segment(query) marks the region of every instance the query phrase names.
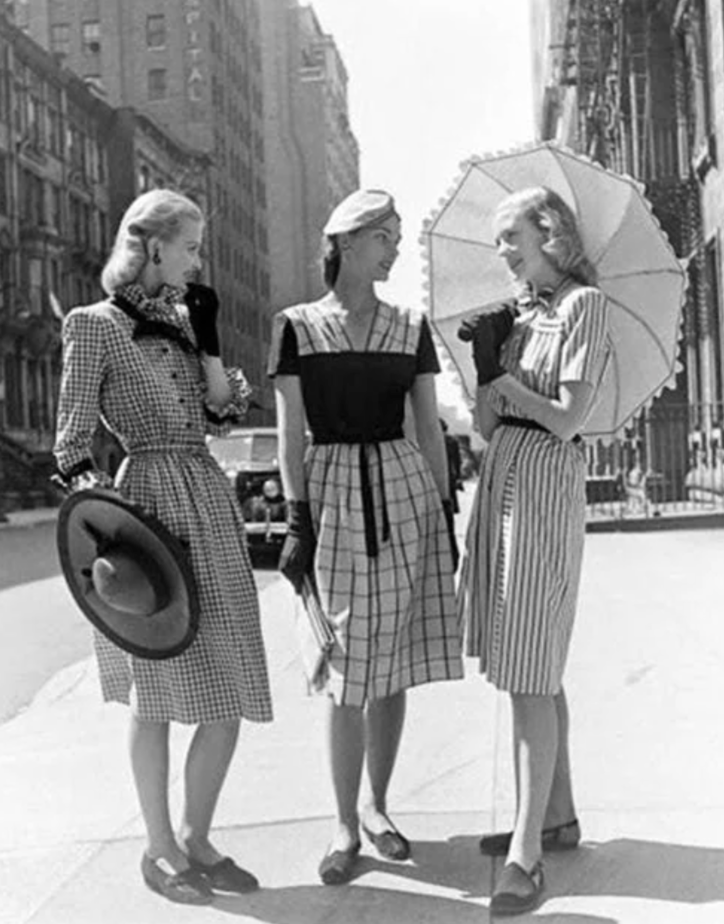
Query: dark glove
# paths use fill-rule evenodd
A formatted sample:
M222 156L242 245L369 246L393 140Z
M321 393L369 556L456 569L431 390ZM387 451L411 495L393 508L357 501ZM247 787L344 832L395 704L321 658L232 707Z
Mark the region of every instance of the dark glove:
M279 560L279 570L292 584L298 594L301 590L302 580L305 574L311 574L313 570L313 563L316 544L312 523L310 508L308 501L299 501L291 500L287 502L288 516L288 529Z
M515 307L505 304L492 311L479 314L464 322L458 330L458 337L464 341L472 341L474 362L476 367L478 385L486 385L506 373L499 361L499 351L502 344L512 329L516 315Z
M219 309L219 302L217 294L211 287L198 283L188 283L184 299L189 311L189 319L195 334L199 350L204 352L211 357L220 357L220 346L217 328L217 317Z
M458 338L465 342L474 341L475 333L479 321L484 318L489 320L484 322L492 332L495 346L498 350L511 331L518 313L514 302L506 302L487 312L474 315L463 322L458 330Z
M453 564L453 570L456 571L459 563L459 552L456 539L455 530L453 505L451 500L442 500L442 504L448 530Z

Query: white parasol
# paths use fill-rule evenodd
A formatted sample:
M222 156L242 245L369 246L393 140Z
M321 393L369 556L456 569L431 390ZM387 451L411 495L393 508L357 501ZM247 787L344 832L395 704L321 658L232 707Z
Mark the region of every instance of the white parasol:
M425 224L422 237L426 252L431 320L458 371L468 398L475 397L475 376L469 344L460 341L456 335L462 319L512 298L511 280L504 262L497 256L492 220L499 203L511 193L530 186L546 186L557 192L575 212L587 255L598 269L599 285L609 299L612 355L601 383L600 396L582 432L588 436L612 436L667 386L672 386L677 368L678 345L687 275L652 211L641 185L630 177L611 172L585 158L550 142L515 151L466 161L454 189Z

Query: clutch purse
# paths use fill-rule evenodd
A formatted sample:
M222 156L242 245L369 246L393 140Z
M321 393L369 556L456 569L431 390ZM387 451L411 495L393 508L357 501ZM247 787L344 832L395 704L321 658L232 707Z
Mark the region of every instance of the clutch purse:
M303 579L296 617L296 626L302 663L310 692L318 692L322 690L328 678L328 666L329 658L335 642L334 632L322 608L313 579L306 574Z

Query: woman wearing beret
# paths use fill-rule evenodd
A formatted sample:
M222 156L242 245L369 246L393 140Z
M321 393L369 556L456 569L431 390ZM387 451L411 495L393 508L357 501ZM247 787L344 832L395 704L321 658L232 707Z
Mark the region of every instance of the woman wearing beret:
M271 720L271 704L257 596L240 513L227 479L206 448L206 433L222 433L244 416L250 390L240 371L223 369L216 323L219 301L211 288L193 283L199 272L204 220L198 205L173 191L158 189L137 197L124 215L101 280L108 297L100 303L71 310L63 324L63 367L55 451L60 476L71 489L110 485L94 465L90 445L100 418L121 443L127 455L116 477L115 489L162 522L188 548L199 595L199 630L192 644L181 655L165 660L146 660L127 653L96 631L95 644L104 699L131 704L130 757L148 840L141 866L146 885L174 902L201 904L213 900L213 890L245 892L258 886L254 876L217 851L208 839L213 813L235 749L241 718L263 723ZM169 722L196 724L185 764L185 804L178 837L171 824L169 808Z
M391 195L375 190L354 192L335 209L327 222L324 276L329 292L319 301L287 308L275 317L269 367L276 389L282 475L290 509L290 526L279 567L298 590L305 575L311 575L336 638L325 689L329 696L328 744L337 811L336 830L319 870L325 885L349 881L360 849L358 800L363 763L369 778L370 796L362 812L361 825L368 839L387 859L404 860L411 846L389 818L386 800L404 721L406 689L417 684L462 677L460 631L455 609L453 576L457 557L442 432L438 421L434 377L439 368L428 324L423 314L385 304L375 293L375 283L386 280L398 256L400 221ZM416 443L403 434L405 399L409 396L416 426ZM305 455L305 419L313 438Z
M568 712L562 681L574 620L580 577L585 525L585 454L579 433L598 396L596 392L608 358L607 297L595 286L596 274L584 251L573 213L557 194L544 187L516 192L502 203L494 217L498 252L507 265L520 294L517 311L507 307L475 319L467 326L478 376L478 419L487 447L470 524L460 588L468 626L468 654L478 657L489 682L511 695L517 807L513 831L482 837L481 852L508 858L491 899L491 911L497 915L519 914L535 908L543 893L542 850L573 850L581 840L572 791L568 751Z

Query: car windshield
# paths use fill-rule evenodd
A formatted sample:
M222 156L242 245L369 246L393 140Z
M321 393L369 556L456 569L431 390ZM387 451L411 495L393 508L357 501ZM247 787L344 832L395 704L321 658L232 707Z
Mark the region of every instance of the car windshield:
M211 451L222 465L245 463L266 463L273 466L278 466L278 443L276 434L233 434L227 438L215 439L211 442Z

